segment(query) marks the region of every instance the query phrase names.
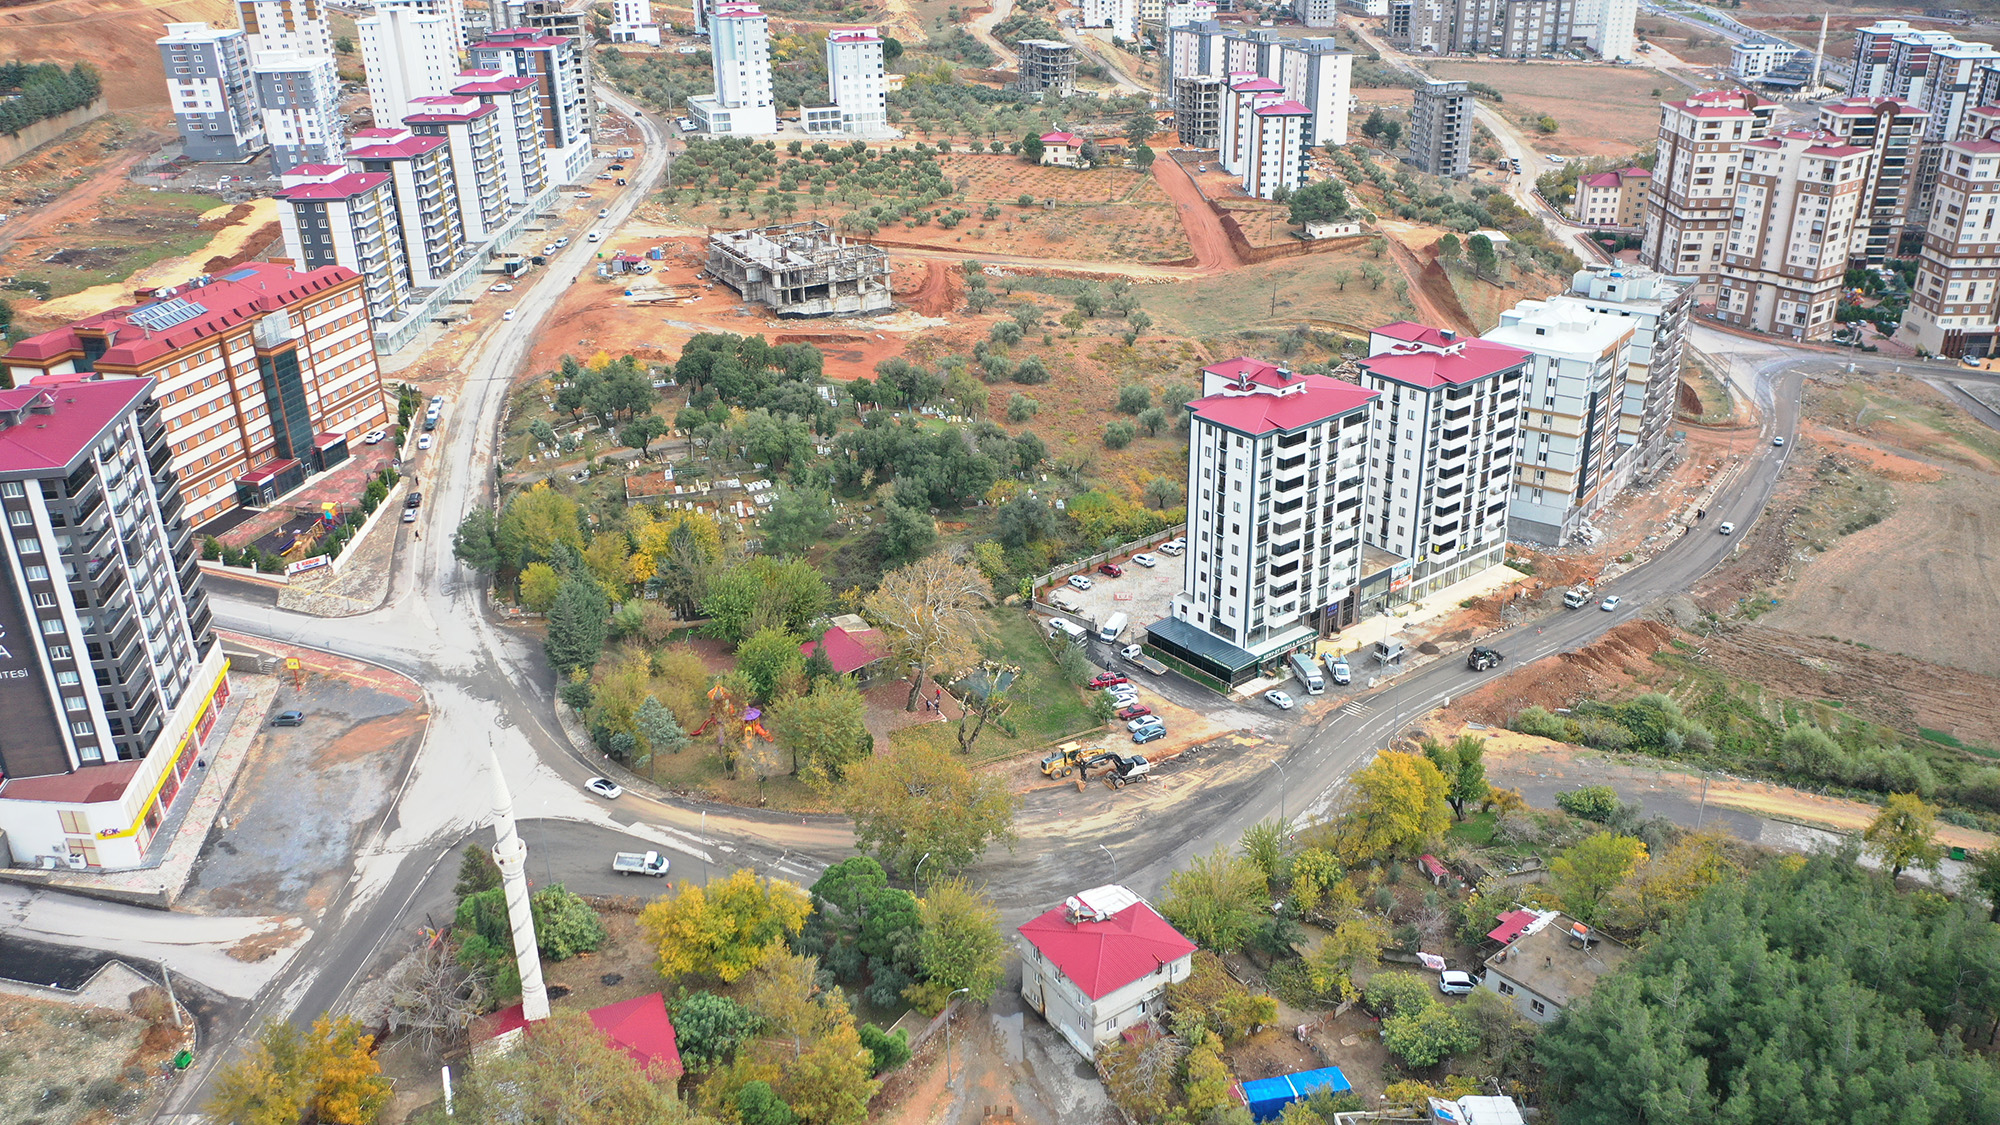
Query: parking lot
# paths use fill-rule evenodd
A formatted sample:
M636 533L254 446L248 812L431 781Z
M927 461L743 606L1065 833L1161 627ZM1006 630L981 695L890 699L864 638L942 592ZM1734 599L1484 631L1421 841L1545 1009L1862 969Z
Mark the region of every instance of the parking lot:
M1124 572L1115 579L1093 571L1089 575L1093 586L1087 590L1079 590L1067 585L1060 585L1048 596L1073 601L1079 608L1067 616L1094 632L1115 613L1124 612L1129 620L1122 643L1140 643L1145 626L1168 616L1171 600L1182 590L1182 559L1155 552L1158 563L1153 569L1136 565L1123 558L1113 560Z

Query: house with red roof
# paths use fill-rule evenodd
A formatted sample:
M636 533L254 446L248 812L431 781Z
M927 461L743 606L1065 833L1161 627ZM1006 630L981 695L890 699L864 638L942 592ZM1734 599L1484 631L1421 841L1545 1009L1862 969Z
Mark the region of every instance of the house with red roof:
M1499 917L1501 925L1487 935L1505 946L1486 959L1480 985L1508 999L1524 1017L1538 1024L1551 1024L1564 1009L1589 993L1597 982L1632 956L1630 947L1556 911L1515 910Z
M669 1017L662 993L658 991L588 1010L588 1018L610 1044L626 1053L656 1082L673 1081L685 1071L677 1047L677 1033ZM521 1003L516 1003L492 1013L476 1025L475 1040L482 1043L493 1042L497 1048L518 1034L533 1034L533 1029L524 1017Z
M1085 139L1069 132L1057 131L1044 134L1040 137L1043 147L1040 164L1068 167L1082 167L1084 163L1080 152Z
M1162 1010L1166 986L1189 978L1195 944L1171 926L1151 905L1122 885L1106 885L1082 892L1021 926L1022 994L1026 1002L1086 1058L1093 1058L1098 1047Z
M1571 210L1576 221L1594 226L1633 229L1643 227L1652 173L1644 168L1632 167L1580 176Z
M876 667L888 656L888 644L878 631L867 628L851 628L836 624L829 627L818 641L808 641L800 645L800 652L809 658L816 652L824 651L837 674L854 676L865 687Z

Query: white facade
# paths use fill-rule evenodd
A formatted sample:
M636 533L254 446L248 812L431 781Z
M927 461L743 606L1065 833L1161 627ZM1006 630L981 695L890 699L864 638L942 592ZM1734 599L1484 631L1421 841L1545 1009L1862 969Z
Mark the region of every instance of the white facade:
M1482 338L1529 352L1509 520L1509 538L1553 546L1566 546L1581 520L1598 510L1623 486L1621 418L1635 326L1627 319L1566 302L1527 300L1502 313L1499 325Z
M334 60L330 55L307 54L290 50L267 50L255 53L252 68L266 141L271 146L274 171L281 173L298 164L322 163L337 158L343 138L345 119L339 112L339 86Z
M1620 422L1620 442L1635 474L1649 472L1665 453L1679 389L1679 375L1693 288L1690 279L1669 277L1640 266L1591 266L1574 274L1569 291L1550 299L1555 304L1573 304L1591 311L1621 318L1633 328Z
M1250 115L1242 184L1247 193L1261 199L1274 199L1297 188L1301 182L1306 155L1303 130L1311 111L1296 101L1285 100L1254 109Z
M1722 254L1735 204L1738 168L1743 145L1764 136L1769 118L1764 100L1745 90L1703 92L1683 101L1663 103L1656 164L1647 201L1646 227L1640 253L1640 262L1665 274L1696 277L1699 296L1712 297L1719 289Z
M715 94L690 98L688 105L701 130L714 135L765 135L777 132L776 108L771 79L768 19L754 3L721 3L709 17Z
M1790 62L1803 53L1804 49L1789 43L1773 41L1735 43L1731 49L1730 71L1739 78L1747 81L1754 80Z
M1177 116L1192 108L1179 105L1181 95L1200 89L1177 81L1198 76L1221 76L1233 87L1244 79L1263 78L1277 82L1285 98L1304 104L1312 113L1303 126L1306 147L1348 143L1353 55L1332 38L1300 38L1281 36L1262 28L1244 29L1210 19L1169 27L1163 53L1167 62L1162 87Z
M249 50L255 55L262 51L278 50L330 57L334 52L334 43L329 28L326 9L320 0L238 0L237 7Z
M499 110L499 147L505 195L510 205L519 208L540 196L549 183L549 171L541 141L543 132L532 77L501 74L497 71L470 71L460 74L452 93L475 97Z
M1216 7L1214 0L1172 0L1163 4L1159 18L1165 30L1193 23L1215 19Z
M1116 36L1129 41L1137 38L1138 12L1138 0L1082 0L1081 26L1108 29Z
M279 217L288 256L308 270L338 264L361 274L369 317L379 325L401 321L411 298L411 283L393 187L386 173L353 173L343 165L299 165L286 173L276 197L280 200Z
M886 100L887 88L882 39L875 28L836 28L828 32L825 46L829 87L832 103L840 110L843 132L860 135L882 135L888 132Z
M1966 116L1973 136L1943 145L1939 160L1933 206L1926 231L1911 303L1898 336L1933 355L1994 355L1996 331L2000 326L2000 227L2000 138L2000 111L1980 109Z
M1570 41L1581 41L1603 59L1618 60L1635 58L1638 0L1578 0L1570 14Z
M444 136L450 155L451 190L457 199L465 240L474 245L493 239L510 215L506 197L506 177L501 154L501 118L497 108L471 95L450 94L417 100L403 122L417 136Z
M156 40L166 74L168 96L186 155L194 160L232 162L246 160L265 144L262 116L256 101L254 77L243 32L236 29L215 29L204 23L167 23L166 35Z
M1094 1058L1097 1047L1116 1040L1122 1031L1163 1012L1166 988L1191 976L1194 944L1172 929L1151 906L1123 886L1111 885L1083 891L1058 908L1021 926L1022 999L1036 1011L1086 1059Z
M375 15L356 21L375 122L385 126L400 122L416 98L448 94L454 79L460 70L455 26L443 15L427 14L410 5L378 5Z
M613 23L609 33L612 42L631 42L655 45L660 43L660 29L653 19L650 0L613 0Z
M1783 133L1743 145L1734 208L1723 249L1717 316L1730 323L1800 339L1822 339L1830 335L1857 221L1863 218L1871 151L1823 133L1799 130Z
M424 17L442 20L448 29L453 55L465 50L469 46L468 23L462 0L373 0L373 6L378 16L391 11L403 11Z
M356 132L349 158L364 171L388 175L398 210L411 283L418 288L438 286L462 263L469 249L448 139L438 136L416 136L407 128L377 128Z
M1257 109L1285 101L1281 85L1272 79L1239 75L1231 85L1223 109L1219 160L1224 170L1239 177L1245 176L1252 157L1252 146L1257 136L1255 113Z

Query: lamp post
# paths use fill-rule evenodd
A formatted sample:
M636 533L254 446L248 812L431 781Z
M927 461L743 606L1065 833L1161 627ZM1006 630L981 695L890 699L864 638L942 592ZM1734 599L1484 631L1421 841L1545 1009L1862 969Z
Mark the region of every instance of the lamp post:
M1273 766L1279 772L1281 781L1280 786L1280 797L1281 803L1280 816L1281 826L1288 822L1286 811L1286 799L1288 787L1288 777L1281 763L1274 761Z
M1118 874L1117 876L1118 867L1115 855L1102 843L1095 845L1105 853L1110 860L1113 868L1113 883L1117 882Z
M947 1073L947 1085L952 1081L951 1031L952 1001L957 995L969 993L969 987L961 987L948 995L945 1010L945 1029Z
M916 893L919 889L918 881L923 863L929 859L932 853L926 852L919 860L913 870L912 892Z

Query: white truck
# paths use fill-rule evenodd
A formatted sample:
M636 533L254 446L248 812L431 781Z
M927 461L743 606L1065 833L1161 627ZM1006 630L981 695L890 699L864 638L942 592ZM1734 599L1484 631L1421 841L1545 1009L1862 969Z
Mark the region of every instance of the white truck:
M1593 592L1588 585L1579 585L1566 590L1563 596L1563 605L1568 608L1580 608L1592 600Z
M1114 613L1101 624L1098 633L1099 639L1108 643L1116 641L1125 629L1129 623L1129 615L1121 611Z
M642 853L632 852L620 852L615 854L612 863L612 871L628 875L636 874L658 877L668 874L669 860L655 850Z
M1313 656L1306 653L1293 653L1289 659L1290 666L1309 694L1317 695L1325 693L1325 681Z
M1087 631L1081 626L1064 618L1057 617L1050 620L1049 625L1049 633L1052 638L1063 637L1074 643L1082 643L1088 636Z

